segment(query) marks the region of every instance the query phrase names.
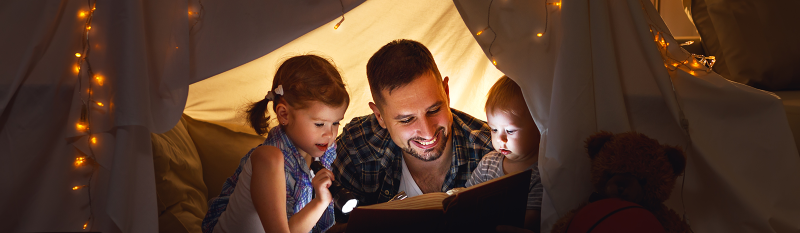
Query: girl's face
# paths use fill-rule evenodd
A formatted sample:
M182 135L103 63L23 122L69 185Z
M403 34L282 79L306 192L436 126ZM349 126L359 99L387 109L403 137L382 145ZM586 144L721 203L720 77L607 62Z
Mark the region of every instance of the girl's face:
M333 146L336 135L337 136L340 123L348 106L346 105L332 107L324 104L318 101L310 101L305 109L297 109L283 103L280 103L277 109L280 123L288 123L284 127L286 134L297 148L313 157L321 157L328 148ZM283 112L281 108L285 109Z

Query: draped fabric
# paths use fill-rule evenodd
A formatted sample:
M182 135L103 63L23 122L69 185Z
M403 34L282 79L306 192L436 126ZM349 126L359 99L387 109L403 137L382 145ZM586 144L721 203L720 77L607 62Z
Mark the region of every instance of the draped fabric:
M589 160L584 147L584 140L593 133L602 130L618 133L633 130L638 131L667 144L681 146L687 153L687 167L666 204L688 220L694 232L797 232L800 228L800 199L800 162L780 99L774 94L727 80L713 72L706 72L704 68L675 64L691 55L679 47L649 1L643 0L609 1L560 1L560 5L542 2L495 1L489 11L489 1L455 1L465 23L490 59L496 59L499 69L520 84L531 112L543 133L540 145L540 171L545 189L542 211L542 231L547 233L554 222L587 199L590 193ZM487 26L487 18L497 39L491 34L475 35ZM657 32L662 34L668 49L656 41ZM545 24L548 28L542 37L535 35L544 31Z
M155 185L150 134L165 132L177 123L184 109L190 84L252 60L340 16L342 12L353 8L364 1L239 1L234 4L228 1L200 1L35 1L13 0L0 3L0 32L0 117L0 153L4 161L0 167L0 185L5 191L0 198L0 223L5 231L21 232L80 231L86 223L86 230L109 232L158 232ZM89 32L89 52L81 55L88 61L76 70L79 58L73 54L81 53L86 19L92 6L96 6ZM89 118L89 130L83 131L76 127L85 101ZM102 76L102 84L88 74L89 63L94 74ZM80 166L74 165L77 157L90 157ZM91 98L88 89L91 83Z

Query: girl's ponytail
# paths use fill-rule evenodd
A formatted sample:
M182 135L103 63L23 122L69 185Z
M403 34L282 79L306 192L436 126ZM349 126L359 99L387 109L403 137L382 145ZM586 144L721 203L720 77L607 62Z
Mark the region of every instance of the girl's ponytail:
M272 100L265 98L261 100L250 105L246 111L248 120L251 126L255 131L259 135L265 135L268 131L268 129L270 116L268 116L267 109L268 105Z

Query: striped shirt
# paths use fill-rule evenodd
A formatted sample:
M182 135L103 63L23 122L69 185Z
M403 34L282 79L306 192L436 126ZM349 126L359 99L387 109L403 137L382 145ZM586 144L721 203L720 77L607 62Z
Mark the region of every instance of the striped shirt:
M505 175L503 168L503 162L504 156L500 153L496 151L493 151L488 154L486 154L480 162L477 168L473 171L472 175L466 184L466 188ZM538 162L536 162L527 169L533 169L529 189L527 205L527 209L541 210L541 202L543 194L543 186L539 175Z
M369 115L355 118L343 128L342 134L337 138L338 156L332 165L335 178L346 188L353 192L360 200L359 205L368 205L385 202L391 199L399 190L402 173L402 150L392 140L387 129L381 127L373 113ZM494 150L491 144L490 128L485 122L452 108L453 122L451 126L453 156L450 168L442 186L441 192L457 187L463 187L482 157L486 154Z

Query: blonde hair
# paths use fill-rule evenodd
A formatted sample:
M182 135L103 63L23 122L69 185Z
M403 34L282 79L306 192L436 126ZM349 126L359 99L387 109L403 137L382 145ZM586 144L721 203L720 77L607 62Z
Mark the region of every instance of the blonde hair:
M525 116L523 114L531 115L527 110L527 106L524 99L521 89L514 81L507 76L504 75L499 79L496 82L490 89L487 95L487 100L484 109L485 112L489 114L493 113L498 110L510 113L517 116ZM516 104L521 104L526 107L525 112L518 112L518 109L514 108Z

